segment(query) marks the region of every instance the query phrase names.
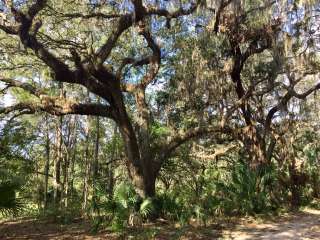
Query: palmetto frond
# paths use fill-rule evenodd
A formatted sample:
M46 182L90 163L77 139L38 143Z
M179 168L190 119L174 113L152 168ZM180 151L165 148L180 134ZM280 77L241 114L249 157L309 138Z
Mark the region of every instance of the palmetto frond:
M8 182L4 182L0 183L0 213L4 215L15 215L20 211L22 210L23 206L23 204L22 199L16 197L16 192L20 187L20 185L16 182L12 182L6 181Z

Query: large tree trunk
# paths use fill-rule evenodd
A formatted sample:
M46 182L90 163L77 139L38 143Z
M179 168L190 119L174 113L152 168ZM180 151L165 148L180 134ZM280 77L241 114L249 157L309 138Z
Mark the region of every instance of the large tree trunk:
M151 197L155 196L155 178L152 173L153 169L149 166L152 164L146 162L141 159L140 154L136 136L131 125L125 122L120 125L119 129L124 140L126 153L128 159L127 164L128 172L133 184L135 187L137 192L142 198ZM152 159L149 160L152 162Z
M292 162L289 167L290 184L291 196L291 207L294 209L298 208L300 206L301 202L301 185L299 181L299 174L297 171L295 161L293 158Z
M265 146L264 140L260 135L258 131L255 126L251 125L249 125L243 129L243 132L241 133L241 137L249 157L249 164L251 169L258 169L260 166L267 165L269 161L268 158Z
M147 159L141 156L146 154L146 152L140 152L140 150L137 137L135 133L130 120L125 109L122 99L119 102L121 107L118 107L119 110L118 115L118 121L119 129L123 139L125 147L126 154L128 159L127 164L129 175L136 190L139 195L143 198L150 197L154 197L155 193L155 181L156 177L155 170L153 166L153 158ZM145 148L141 148L142 151L149 151Z

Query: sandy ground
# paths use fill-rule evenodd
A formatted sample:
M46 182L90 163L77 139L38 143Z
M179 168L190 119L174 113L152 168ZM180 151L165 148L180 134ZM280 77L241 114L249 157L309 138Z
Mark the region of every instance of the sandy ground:
M316 239L320 240L320 210L309 210L311 209L300 212L286 216L279 217L278 219L272 219L272 221L265 221L260 223L254 222L246 222L242 224L236 225L233 229L229 229L224 231L224 239L246 240L251 239L264 240L268 239L273 240L303 240Z
M144 229L133 229L121 234L116 234L106 231L100 232L97 234L91 234L89 224L82 221L76 221L68 225L61 225L51 222L26 219L11 221L0 222L0 240L24 240L28 239L35 240L44 240L48 239L53 240L79 239L83 240L122 239L142 239L169 240L173 239L188 240L230 239L239 240L246 240L251 239L264 240L268 239L272 240L315 239L320 239L320 210L306 210L304 211L275 218L268 220L261 221L246 219L242 219L236 224L216 224L203 227L190 226L182 228L177 228L171 225L165 224L146 225Z

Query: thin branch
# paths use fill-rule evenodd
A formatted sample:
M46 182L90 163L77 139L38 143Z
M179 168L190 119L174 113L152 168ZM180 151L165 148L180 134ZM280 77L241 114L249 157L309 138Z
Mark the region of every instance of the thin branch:
M57 81L72 83L81 83L77 78L78 75L71 71L68 66L47 50L44 45L37 40L36 35L38 31L41 26L41 22L39 21L33 24L33 20L38 13L45 7L47 0L37 0L28 10L26 14L12 7L12 12L15 16L15 20L20 23L19 29L18 33L21 41L25 47L32 49L37 57L39 58L45 63L54 71L55 75Z
M0 29L6 33L12 35L17 35L18 33L18 28L15 26L9 26L2 24L0 24Z
M115 45L118 39L124 31L131 27L133 23L132 16L133 15L129 14L121 17L120 18L115 26L111 32L110 36L107 40L98 51L95 55L96 55L97 62L98 66L103 64L106 59L107 59Z
M222 0L220 5L216 13L215 22L213 29L214 32L217 33L218 33L219 29L221 15L223 11L232 1L233 0L229 0L225 2L226 1Z
M95 18L108 19L112 19L122 17L125 15L121 14L106 14L99 12L95 13L88 14L76 13L67 13L65 14L61 13L61 17L64 17L70 19L77 18L88 19Z
M144 88L146 88L149 83L151 83L156 76L159 70L161 61L161 51L159 47L152 37L150 32L145 30L141 33L143 35L146 40L148 44L148 47L152 50L153 54L148 60L150 61L150 67L148 72L144 77L142 80L140 85Z
M153 7L151 7L147 8L146 13L148 15L156 15L165 17L170 19L175 18L182 17L180 16L188 15L194 12L200 4L201 2L202 1L198 0L195 2L191 3L191 6L187 9L180 8L177 10L173 12L169 12L167 9L160 9Z
M268 131L270 130L271 123L274 116L276 112L280 111L284 105L285 107L292 97L295 97L299 99L304 99L312 93L320 89L320 83L318 83L303 93L297 93L293 88L289 89L288 90L288 91L281 99L278 103L278 104L271 108L268 113L266 118L265 125L265 130Z

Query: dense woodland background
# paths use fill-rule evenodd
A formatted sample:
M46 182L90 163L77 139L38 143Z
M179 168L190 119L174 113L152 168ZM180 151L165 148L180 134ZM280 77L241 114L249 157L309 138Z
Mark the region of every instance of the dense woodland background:
M13 216L53 217L57 221L67 222L78 217L90 218L93 228L110 227L114 231L160 218L183 225L193 219L203 225L220 216L251 215L294 209L308 205L317 207L320 194L320 135L319 78L320 62L319 47L320 7L318 1L287 0L271 1L247 0L143 0L122 1L112 0L15 0L1 0L0 6L0 211L3 218Z

